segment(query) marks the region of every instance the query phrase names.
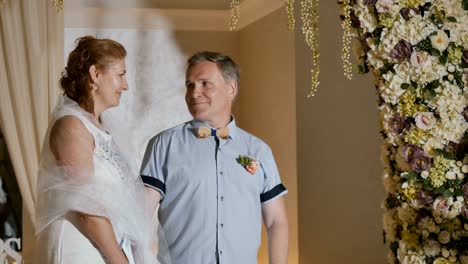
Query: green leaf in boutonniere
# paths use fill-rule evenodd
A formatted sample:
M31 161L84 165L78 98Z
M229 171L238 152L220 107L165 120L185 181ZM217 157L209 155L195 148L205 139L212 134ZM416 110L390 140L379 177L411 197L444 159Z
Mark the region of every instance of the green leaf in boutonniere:
M256 173L258 169L259 163L256 159L248 156L240 155L239 156L237 159L237 162L243 166L247 171L248 172L253 175L254 174Z

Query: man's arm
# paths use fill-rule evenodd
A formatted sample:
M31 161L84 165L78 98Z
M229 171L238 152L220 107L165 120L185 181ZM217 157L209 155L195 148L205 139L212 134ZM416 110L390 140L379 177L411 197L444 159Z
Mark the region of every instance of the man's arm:
M267 230L268 236L269 264L286 264L288 261L288 224L287 215L284 203L283 197L280 197L272 201L266 202L262 204L262 212L263 220Z

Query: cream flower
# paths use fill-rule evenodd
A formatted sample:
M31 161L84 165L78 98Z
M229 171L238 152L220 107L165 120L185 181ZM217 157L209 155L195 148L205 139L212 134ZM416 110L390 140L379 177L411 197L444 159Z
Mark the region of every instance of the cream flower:
M447 244L450 240L450 233L444 230L445 231L441 231L438 236L438 239L441 244Z
M410 61L413 66L420 66L425 64L427 60L429 54L423 51L415 51L411 54Z
M449 41L448 35L442 30L438 30L436 35L431 36L430 38L433 49L434 48L442 52L448 47Z
M434 257L439 255L441 251L441 246L439 242L434 240L429 240L426 244L424 248L424 252L429 256Z
M432 128L436 123L437 121L432 112L419 112L415 114L414 119L415 117L416 126L422 129L423 130L428 130Z
M375 5L377 10L377 12L382 13L388 13L392 8L395 5L393 0L378 0Z

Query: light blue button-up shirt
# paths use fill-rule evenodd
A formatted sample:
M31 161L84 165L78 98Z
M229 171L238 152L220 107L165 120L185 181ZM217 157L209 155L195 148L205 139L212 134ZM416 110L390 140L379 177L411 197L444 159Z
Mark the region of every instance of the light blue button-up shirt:
M159 209L159 218L165 234L173 263L178 264L256 264L261 238L261 204L270 201L287 193L286 189L282 184L271 150L262 140L237 127L234 119L229 123L230 139L221 139L213 136L206 138L197 138L197 129L200 125L209 126L196 120L190 121L160 133L149 141L141 169L141 176L145 184L159 191L163 197ZM240 155L253 157L261 164L253 176L236 160Z

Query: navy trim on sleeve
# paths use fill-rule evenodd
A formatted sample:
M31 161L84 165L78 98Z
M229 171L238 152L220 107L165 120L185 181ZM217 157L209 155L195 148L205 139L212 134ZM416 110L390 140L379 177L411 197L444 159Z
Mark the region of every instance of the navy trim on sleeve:
M283 184L279 184L269 191L266 192L260 195L260 199L261 203L265 202L274 198L280 194L287 190L285 186Z
M144 184L154 188L162 192L163 195L165 195L166 188L164 183L158 179L157 179L153 177L144 175L140 175Z

